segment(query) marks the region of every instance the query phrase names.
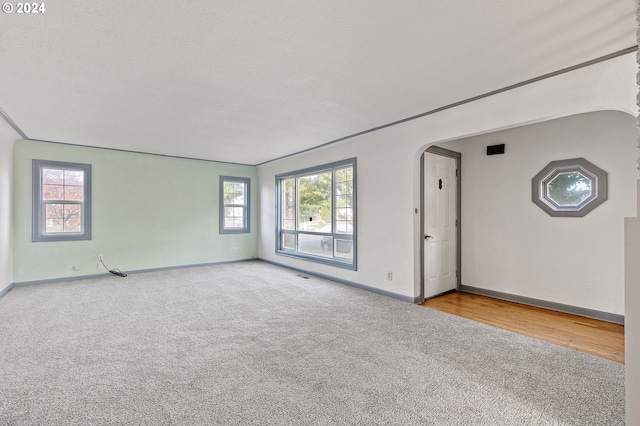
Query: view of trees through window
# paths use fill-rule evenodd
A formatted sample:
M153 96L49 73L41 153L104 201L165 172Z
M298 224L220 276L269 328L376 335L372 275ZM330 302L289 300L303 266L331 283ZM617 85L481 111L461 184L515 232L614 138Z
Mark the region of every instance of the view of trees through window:
M46 168L42 168L42 199L44 207L45 223L44 231L46 234L55 233L77 233L82 232L82 206L84 199L84 172L81 170L70 170Z
M224 227L228 229L233 228L244 228L244 209L245 199L244 191L245 193L244 183L236 182L224 182L224 223L225 223Z
M329 169L320 168L316 171L279 179L279 189L280 193L279 208L280 221L279 226L280 251L299 253L306 257L318 258L346 263L354 264L354 165L349 162Z
M570 172L560 173L548 183L548 197L561 206L577 206L591 195L591 179L586 177L578 171L572 171Z
M532 178L532 201L551 217L583 217L603 203L608 199L608 176L607 172L583 158L574 158L552 161L550 162Z
M250 180L247 178L220 176L220 201L221 205L220 218L220 233L244 233L249 232L249 219L248 215L249 209L249 184Z
M299 200L298 211L299 223L298 230L309 231L331 232L332 214L332 172L317 174L298 178L299 192Z
M32 242L91 240L91 174L92 166L88 164L32 159L32 196L34 200L32 210Z

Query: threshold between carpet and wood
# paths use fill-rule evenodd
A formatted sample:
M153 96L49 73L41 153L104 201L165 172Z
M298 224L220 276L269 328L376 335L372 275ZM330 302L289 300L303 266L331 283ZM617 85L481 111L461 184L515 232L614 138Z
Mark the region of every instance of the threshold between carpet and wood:
M421 304L423 306L477 321L528 336L624 364L624 326L604 321L489 297L462 292L453 292L430 299Z
M293 271L257 261L178 270L15 288L0 300L0 424L173 424L263 425L478 424L624 424L624 365L441 312L315 277L303 278Z

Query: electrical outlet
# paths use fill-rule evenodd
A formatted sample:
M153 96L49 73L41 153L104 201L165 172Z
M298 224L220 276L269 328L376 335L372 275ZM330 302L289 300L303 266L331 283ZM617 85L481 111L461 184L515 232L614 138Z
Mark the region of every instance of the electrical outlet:
M73 265L72 268L73 271L78 271L82 268L78 265Z
M103 268L102 264L100 263L102 262L98 262L96 265L96 269L98 270L102 270Z
M391 281L392 279L392 275L393 275L392 271L388 271L387 274L387 280Z
M99 261L103 261L103 256L105 256L101 253L99 254L98 255L98 259Z

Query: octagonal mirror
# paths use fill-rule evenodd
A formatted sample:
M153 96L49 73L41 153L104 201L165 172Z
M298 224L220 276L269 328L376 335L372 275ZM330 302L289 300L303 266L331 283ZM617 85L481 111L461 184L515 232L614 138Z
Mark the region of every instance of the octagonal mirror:
M551 216L582 217L602 203L607 199L607 173L598 167L583 158L578 158L551 162L532 179L532 201Z

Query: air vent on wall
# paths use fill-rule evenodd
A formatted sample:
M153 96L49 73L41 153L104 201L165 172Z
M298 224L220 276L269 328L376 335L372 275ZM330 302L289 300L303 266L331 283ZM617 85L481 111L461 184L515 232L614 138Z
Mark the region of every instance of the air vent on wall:
M495 145L487 146L486 153L486 155L497 155L504 154L505 152L505 144L499 144Z

